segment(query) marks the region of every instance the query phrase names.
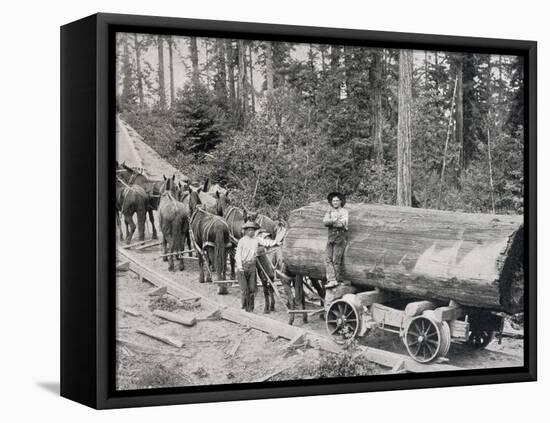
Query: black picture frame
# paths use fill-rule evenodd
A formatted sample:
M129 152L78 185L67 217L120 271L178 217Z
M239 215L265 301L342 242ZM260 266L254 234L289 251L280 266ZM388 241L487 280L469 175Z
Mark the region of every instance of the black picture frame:
M536 170L537 43L530 41L463 37L249 23L110 14L96 14L61 27L61 395L97 409L314 395L531 381L537 378L536 322L536 239L537 235ZM523 367L396 375L390 375L307 381L269 382L264 383L122 391L114 391L115 339L114 270L115 266L114 223L114 190L109 181L114 180L115 118L114 37L117 31L128 32L207 36L360 45L519 55L525 58L525 231L527 238L525 245L525 361Z

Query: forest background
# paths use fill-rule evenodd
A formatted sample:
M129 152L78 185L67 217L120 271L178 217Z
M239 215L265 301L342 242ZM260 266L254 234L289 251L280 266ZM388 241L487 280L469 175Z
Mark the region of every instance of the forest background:
M197 180L209 180L231 189L234 204L286 219L290 210L324 198L328 191L342 190L352 202L367 202L484 213L523 213L524 137L523 131L524 113L523 62L521 57L485 54L387 49L351 46L119 33L117 37L117 112L162 156L182 172Z

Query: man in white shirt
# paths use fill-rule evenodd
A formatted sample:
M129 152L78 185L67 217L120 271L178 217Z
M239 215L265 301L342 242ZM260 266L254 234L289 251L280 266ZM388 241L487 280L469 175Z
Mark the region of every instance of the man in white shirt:
M328 235L325 260L327 283L325 287L330 289L336 287L342 280L342 266L347 240L346 233L348 229L348 212L344 207L346 200L344 194L337 192L332 192L327 197L330 207L323 219L323 224L328 227Z
M260 246L269 247L276 245L277 241L265 238L255 237L255 233L259 226L256 222L250 221L243 225L244 236L238 242L235 255L235 262L237 273L237 277L241 290L241 296L242 308L248 312L252 312L254 308L254 300L256 288L256 258L258 254Z

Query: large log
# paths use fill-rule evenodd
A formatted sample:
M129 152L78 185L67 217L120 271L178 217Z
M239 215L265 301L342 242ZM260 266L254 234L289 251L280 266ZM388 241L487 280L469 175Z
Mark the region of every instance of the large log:
M522 311L524 283L523 274L523 216L509 215L474 214L392 206L360 204L347 204L350 222L344 261L344 278L359 288L378 288L396 292L419 298L446 301L453 300L462 305L512 313ZM313 203L291 212L287 233L283 245L283 257L291 272L321 279L325 276L324 254L328 229L322 225L322 219L329 206L325 203Z

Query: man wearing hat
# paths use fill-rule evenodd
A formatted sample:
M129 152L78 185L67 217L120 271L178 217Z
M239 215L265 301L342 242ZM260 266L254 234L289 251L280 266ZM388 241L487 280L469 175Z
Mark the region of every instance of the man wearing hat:
M348 211L344 208L346 201L345 196L339 192L331 192L327 198L330 205L330 209L325 215L323 219L324 225L328 227L328 236L325 259L327 283L326 288L335 288L342 280L342 266L346 244L347 243L346 234L348 227Z
M254 308L254 300L256 288L256 260L260 247L270 247L276 245L278 241L260 237L255 237L256 230L259 229L259 225L253 221L248 221L243 226L244 235L238 242L235 255L235 263L237 271L237 277L241 290L241 296L242 308L248 312L252 312Z

